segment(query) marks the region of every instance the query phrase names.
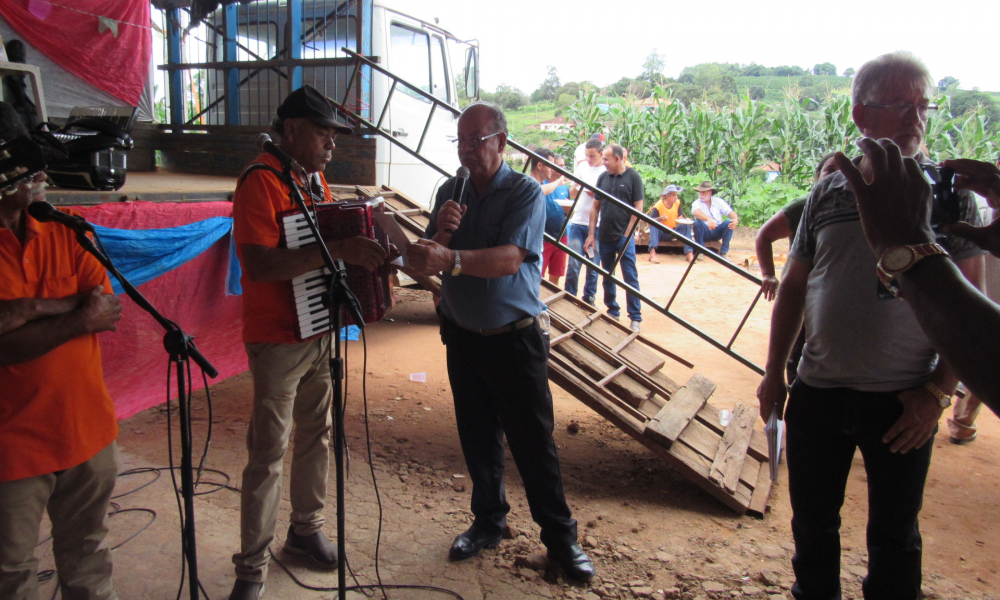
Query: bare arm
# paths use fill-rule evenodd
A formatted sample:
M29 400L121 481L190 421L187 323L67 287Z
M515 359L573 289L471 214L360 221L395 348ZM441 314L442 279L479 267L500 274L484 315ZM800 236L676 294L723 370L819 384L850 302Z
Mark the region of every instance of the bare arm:
M591 209L589 217L589 232L584 244L584 249L585 253L595 246L595 235L600 209L600 200L595 197Z
M102 293L103 287L99 286L89 293L81 295L79 308L58 314L29 321L21 326L0 335L0 366L5 366L29 362L80 336L104 331L115 330L115 324L121 317L121 308L120 301L112 295Z
M734 230L738 223L738 216L735 210L731 210L727 217L730 219L729 229Z
M1000 369L997 365L997 359L1000 355L1000 307L976 289L962 274L953 262L943 257L925 259L899 278L903 296L914 312L920 325L934 346L963 382L996 413L1000 415Z
M261 245L245 244L242 247L246 271L253 282L269 282L286 281L323 266L323 258L319 246L294 249L273 248ZM348 263L362 266L369 270L374 270L387 258L384 250L375 240L359 237L354 237L325 243L333 259L341 259Z
M547 195L552 193L556 189L560 186L565 184L565 179L561 177L555 181L545 184L540 184L543 195Z
M795 340L802 326L808 277L812 269L812 264L794 259L790 259L786 275L779 288L772 312L770 337L764 377L757 391L758 399L760 403L760 415L766 424L773 410L778 410L779 417L783 412L787 391L784 375L785 366Z
M761 288L764 296L769 301L774 299L778 286L775 269L772 244L780 239L789 238L792 234L787 217L783 211L779 211L769 219L759 231L755 240L756 257L760 266L762 282Z
M18 328L31 321L62 314L72 311L79 305L82 299L80 295L74 295L61 298L22 298L5 301L0 301L0 335Z

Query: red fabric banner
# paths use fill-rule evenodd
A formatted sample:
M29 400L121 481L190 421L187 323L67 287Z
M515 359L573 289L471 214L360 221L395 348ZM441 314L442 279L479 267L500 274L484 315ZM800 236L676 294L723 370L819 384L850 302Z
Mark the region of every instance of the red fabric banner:
M137 288L165 317L174 321L188 334L194 336L197 347L219 372L219 376L208 383L213 384L247 369L247 360L242 341L241 296L225 296L225 285L229 256L230 236L224 236L204 253L178 268L142 285ZM123 294L123 316L115 331L100 334L105 380L115 404L118 418L125 419L145 409L165 402L168 358L162 342L164 331L154 319ZM176 203L129 202L73 207L92 223L117 229L154 229L174 227L218 216L232 217L232 204L228 202ZM199 368L192 362L193 389L199 390L204 387ZM176 397L176 383L172 383L171 398ZM177 379L174 371L171 382Z
M148 0L2 0L0 4L0 15L29 43L72 74L134 106L138 106L144 85L148 76L152 45L150 25L150 4Z

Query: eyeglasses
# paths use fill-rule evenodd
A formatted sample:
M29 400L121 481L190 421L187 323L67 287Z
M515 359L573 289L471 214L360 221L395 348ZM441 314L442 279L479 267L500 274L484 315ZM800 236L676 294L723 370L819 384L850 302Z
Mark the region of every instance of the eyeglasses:
M932 113L938 110L938 105L933 103L920 105L908 104L885 105L877 104L862 104L863 106L885 110L889 112L894 116L900 118L905 117L911 110L915 110L919 116L926 117L928 113Z
M503 133L499 131L479 138L467 139L461 137L457 137L449 141L457 147L463 145L475 149L479 147L484 142L489 139Z

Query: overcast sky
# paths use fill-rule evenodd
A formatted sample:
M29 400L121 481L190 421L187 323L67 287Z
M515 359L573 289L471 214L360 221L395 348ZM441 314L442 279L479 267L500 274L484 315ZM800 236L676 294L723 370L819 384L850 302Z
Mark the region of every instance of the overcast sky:
M832 62L841 74L848 66L857 69L868 59L893 50L909 50L926 63L935 82L949 75L960 79L961 88L1000 92L1000 0L962 0L940 1L840 0L834 1L772 0L757 2L726 0L630 0L598 1L504 0L497 2L462 2L454 0L386 0L389 5L429 21L439 16L441 26L461 38L478 38L482 51L481 86L490 92L503 82L530 94L546 77L548 65L556 66L561 82L589 80L600 86L640 74L644 60L654 48L666 58L665 76L676 78L684 67L707 62L756 63L771 67L788 64L810 69L817 63Z

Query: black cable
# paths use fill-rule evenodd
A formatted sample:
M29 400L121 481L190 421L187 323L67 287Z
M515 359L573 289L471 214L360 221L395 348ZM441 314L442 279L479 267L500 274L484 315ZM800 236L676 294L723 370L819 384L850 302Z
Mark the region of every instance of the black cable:
M378 523L374 566L377 582L382 591L383 597L387 597L380 573L380 553L383 519L383 508L373 462L367 396L367 338L364 330L362 328L361 333L363 348L362 398L364 413L364 421L369 468L372 479L378 510Z
M364 590L371 590L382 589L384 595L384 590L389 589L401 589L424 590L442 593L461 600L465 600L462 596L456 592L443 588L433 586L415 585L400 585L388 584L386 585L378 584L376 585L360 585L347 587L345 591L358 591L364 593ZM311 586L299 580L275 554L271 552L271 557L298 586L311 591L322 591L320 592L338 591L338 587L329 587Z

